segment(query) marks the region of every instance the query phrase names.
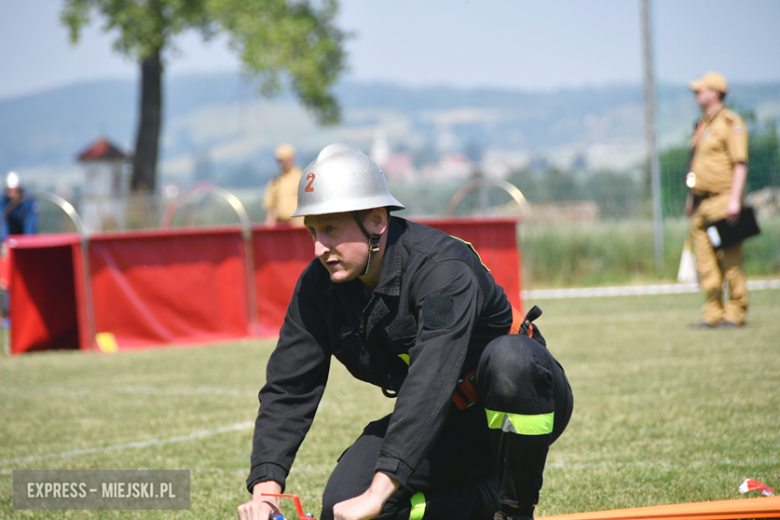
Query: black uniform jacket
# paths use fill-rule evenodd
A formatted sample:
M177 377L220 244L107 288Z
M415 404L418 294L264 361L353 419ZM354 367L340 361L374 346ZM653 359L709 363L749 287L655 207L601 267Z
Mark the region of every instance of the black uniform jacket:
M357 378L385 389L386 394L397 393L397 400L376 468L404 485L435 442L452 406L452 397L459 378L475 368L483 348L493 339L508 332L513 314L502 288L498 286L469 244L427 226L391 216L379 284L369 298L358 279L337 284L330 281L328 270L316 259L310 263L299 278L280 333L279 342L268 363L266 384L259 393L261 404L255 426L250 475L246 481L250 493L257 482L272 480L284 485L296 453L311 424L326 384L331 356L335 356Z

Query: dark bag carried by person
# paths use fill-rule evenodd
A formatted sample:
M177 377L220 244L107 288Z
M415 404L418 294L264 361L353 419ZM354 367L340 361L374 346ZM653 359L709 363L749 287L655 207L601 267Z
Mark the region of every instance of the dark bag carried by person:
M752 207L747 206L742 208L737 222L732 225L725 219L713 223L705 229L715 250L716 249L727 248L737 244L748 238L759 234L760 230L756 220L754 211Z

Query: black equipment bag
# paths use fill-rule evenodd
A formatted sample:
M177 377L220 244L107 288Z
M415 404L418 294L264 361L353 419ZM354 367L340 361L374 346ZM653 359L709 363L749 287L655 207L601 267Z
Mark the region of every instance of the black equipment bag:
M749 206L744 206L741 211L738 221L733 225L724 219L709 225L706 230L714 249L727 248L737 244L748 238L759 234L760 230L758 226L753 208Z

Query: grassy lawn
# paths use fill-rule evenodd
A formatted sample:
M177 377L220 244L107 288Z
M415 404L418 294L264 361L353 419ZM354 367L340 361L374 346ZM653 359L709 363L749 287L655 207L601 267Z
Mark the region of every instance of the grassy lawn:
M699 318L700 294L534 301L546 312L538 322L552 350L566 369L575 394L575 412L568 429L550 452L538 516L671 503L738 498L738 485L748 477L780 489L780 290L753 291L749 326L738 330L693 331L684 327ZM244 488L257 405L256 394L264 379L264 366L275 343L258 341L197 348L176 348L103 355L58 352L0 359L0 518L234 518L236 506L249 497ZM11 469L191 469L191 511L121 511L12 511ZM392 402L378 390L353 380L340 365L334 365L325 399L288 482L288 492L301 495L305 508L319 516L320 494L338 456L370 420L391 411Z

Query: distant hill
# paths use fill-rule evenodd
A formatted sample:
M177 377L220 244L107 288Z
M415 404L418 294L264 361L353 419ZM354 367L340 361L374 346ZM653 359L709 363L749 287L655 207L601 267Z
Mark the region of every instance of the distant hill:
M348 140L368 151L377 131L384 132L392 149L411 151L417 163L433 160L444 150L478 155L489 149L511 160L541 158L564 166L576 156L589 167L631 168L640 162L643 152L642 93L639 85L538 92L481 89L469 90L442 87L414 88L383 84L342 83L335 89L344 109L344 121L340 126L320 128L289 94L270 101L255 96L252 86L236 74L176 77L166 81L161 166L164 177L173 180L189 179L196 174L239 185L262 182L274 173L273 148L281 141L293 142L301 152L300 163L306 163L323 145L336 140ZM127 151L133 146L136 121L136 85L129 81L101 81L70 86L34 95L0 101L0 170L17 169L52 173L44 183L52 184L58 171L74 171L75 155L99 135L106 135ZM662 145L681 141L699 112L689 91L683 86L662 86L659 90L659 139ZM735 85L730 96L739 106L754 110L761 119L780 117L780 84L766 85Z

